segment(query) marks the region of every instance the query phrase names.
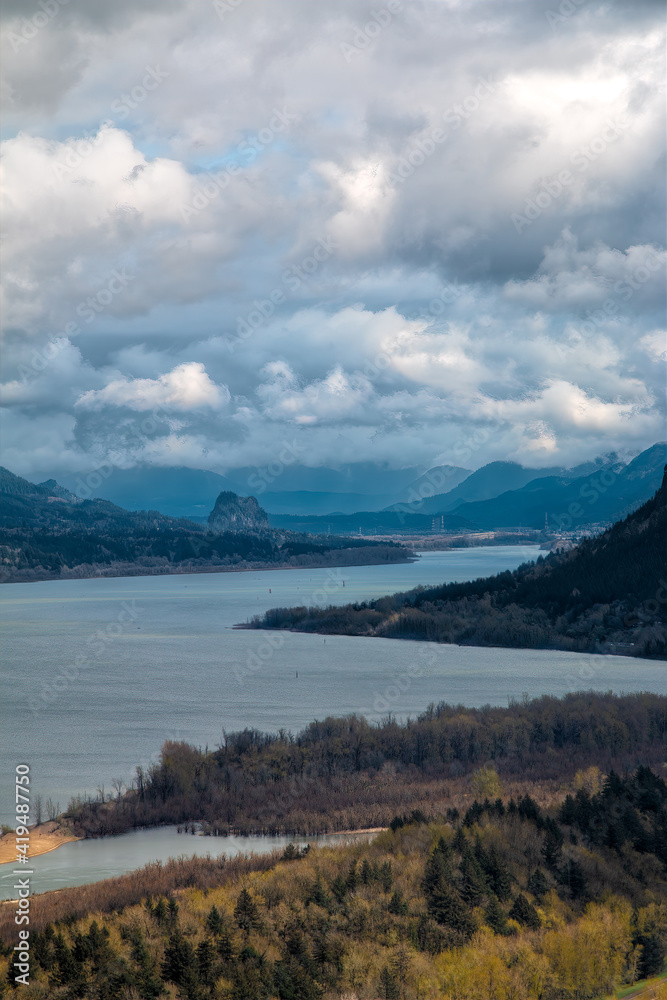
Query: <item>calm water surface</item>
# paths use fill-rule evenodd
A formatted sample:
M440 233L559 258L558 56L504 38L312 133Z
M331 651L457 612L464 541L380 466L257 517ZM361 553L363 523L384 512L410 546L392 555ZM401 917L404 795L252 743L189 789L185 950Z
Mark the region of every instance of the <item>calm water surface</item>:
M296 731L316 717L356 712L376 719L390 710L403 719L440 700L473 706L506 704L508 698L578 689L667 691L663 662L543 651L491 649L352 637L237 631L232 626L272 607L299 604L337 604L376 597L415 586L475 578L511 568L538 555L536 546L467 549L426 553L413 564L353 568L104 579L4 585L0 590L3 623L2 776L2 822L12 822L14 768L19 762L30 764L32 788L64 809L72 796L95 791L101 784L111 793L113 779L132 780L137 766L150 767L166 738L215 747L224 732L250 726L272 731L282 726ZM51 857L80 850L83 844L57 850Z
M239 837L208 837L179 833L175 825L157 828L132 831L117 837L102 838L69 843L47 854L34 858L28 867L35 873L29 877L32 894L94 882L128 873L151 862L186 855L209 856L215 858L223 854L233 856L239 853L267 853L275 849L284 849L288 843L321 845L347 843L357 839L366 839L368 835L358 834L352 836L341 834L294 838L281 836ZM17 895L13 886L17 879L13 872L16 865L0 865L0 899L15 899Z

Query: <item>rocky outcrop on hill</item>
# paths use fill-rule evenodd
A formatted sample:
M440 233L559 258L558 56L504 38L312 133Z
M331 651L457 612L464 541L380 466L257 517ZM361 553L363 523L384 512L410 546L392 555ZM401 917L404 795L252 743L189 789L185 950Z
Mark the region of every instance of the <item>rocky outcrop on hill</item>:
M246 533L254 534L270 531L267 514L260 506L255 497L241 497L230 491L223 491L219 495L208 520L209 531L220 534L225 532Z

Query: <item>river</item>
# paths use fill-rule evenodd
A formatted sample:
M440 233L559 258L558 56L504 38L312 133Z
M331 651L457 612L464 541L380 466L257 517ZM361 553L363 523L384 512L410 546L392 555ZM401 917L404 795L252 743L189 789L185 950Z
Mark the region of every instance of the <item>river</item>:
M536 546L505 546L423 553L415 563L345 568L79 580L4 585L0 590L0 610L3 621L2 785L2 822L12 824L14 768L19 762L30 766L31 790L63 811L72 796L94 792L101 786L111 795L114 781L131 782L137 767L149 768L166 738L214 748L226 732L249 726L273 732L280 727L296 731L315 718L357 712L376 719L390 711L402 720L441 700L472 706L507 704L508 699L579 689L666 692L664 662L548 651L447 646L405 641L233 630L232 626L272 607L300 604L341 604L423 585L475 578L513 568L539 554Z

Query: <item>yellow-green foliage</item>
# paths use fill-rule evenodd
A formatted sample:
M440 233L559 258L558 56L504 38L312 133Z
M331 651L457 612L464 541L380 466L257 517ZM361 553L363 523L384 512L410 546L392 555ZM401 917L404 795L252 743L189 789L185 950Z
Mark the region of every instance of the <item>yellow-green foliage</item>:
M396 997L406 1000L543 1000L594 1000L637 978L638 953L632 939L637 933L667 935L667 914L663 884L654 899L636 882L633 902L609 892L595 902L573 901L554 883L537 898L527 888L543 835L515 816L485 817L459 833L448 823L416 823L344 846L317 849L296 860L280 862L268 871L249 872L216 889L180 889L173 897L178 905L177 917L156 916L156 899L109 914L93 914L55 929L72 950L79 936L89 934L93 920L109 931L107 943L113 958L96 977L93 959L84 962L85 979L78 992L74 984L58 986L45 969L33 964L33 982L20 996L52 1000L72 997L135 1000L151 995L137 978L136 942L145 944L144 966L159 976L171 934L176 930L193 957L204 940L211 940L216 956L214 980L190 986L164 981L162 996L198 1000L245 1000L293 997L297 1000ZM438 843L459 864L466 846L478 843L483 852L493 849L508 861L512 882L511 897L502 903L505 915L519 892L536 908L542 926L532 930L510 919L505 934L495 934L485 923L485 902L471 910L477 927L468 942L452 940L442 948L424 946L424 928L439 930L428 914L423 884L426 862ZM312 976L297 992L262 989L238 978L243 948L252 957L249 964L271 968L311 968ZM224 964L218 957L220 939L206 922L215 905L236 958ZM590 871L603 862L613 869L610 852L593 853L568 844L567 852ZM247 890L254 914L244 932L237 917L239 897ZM348 889L337 902L334 889L347 879ZM395 892L403 905L390 912ZM349 870L356 861L356 886ZM7 958L0 980L6 982ZM385 885L380 882L379 871L385 871ZM615 854L617 868L624 864Z
M472 785L478 797L483 798L495 798L502 795L502 785L497 772L493 766L485 766L475 771L472 776Z

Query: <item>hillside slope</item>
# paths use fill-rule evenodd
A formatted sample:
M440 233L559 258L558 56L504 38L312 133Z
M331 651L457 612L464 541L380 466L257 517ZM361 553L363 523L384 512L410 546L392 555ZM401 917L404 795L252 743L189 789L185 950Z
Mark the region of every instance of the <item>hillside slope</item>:
M180 518L172 518L154 511L128 511L105 500L83 500L58 485L53 479L37 486L0 468L0 582L18 582L47 579L217 571L229 569L290 566L343 565L404 561L412 555L405 547L336 537L316 541L305 535L274 531L266 527L266 516L253 497L241 499L226 491L219 496L211 528ZM254 517L233 521L232 509L252 509Z
M398 816L376 839L314 850L288 845L282 856L250 859L185 859L148 867L124 879L35 898L31 907L31 983L25 997L113 997L118 1000L161 996L239 1000L338 1000L342 998L412 1000L592 1000L662 970L667 948L667 785L656 773L643 765L623 778L612 771L593 793L582 788L546 809L528 794L475 801L462 810L451 806L439 814ZM8 981L15 930L9 911L0 926L6 944L0 974Z
M600 535L586 540L568 552L558 552L497 576L398 594L371 602L336 608L310 608L274 609L249 624L256 628L289 628L304 631L417 639L470 644L599 651L665 658L667 647L667 586L664 567L667 532L667 482L665 477L653 499Z
M481 528L521 526L541 529L546 522L551 530L566 530L585 525L618 520L642 503L658 489L662 478L662 470L667 458L667 444L658 443L638 456L626 466L611 463L581 478L551 477L534 479L518 490L512 490L488 500L458 504L455 513Z

